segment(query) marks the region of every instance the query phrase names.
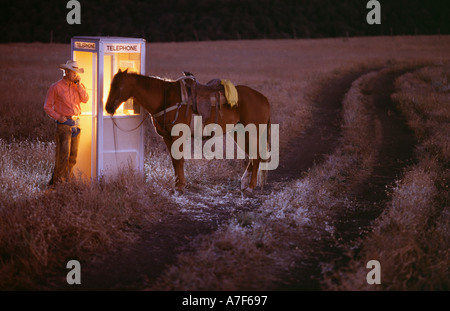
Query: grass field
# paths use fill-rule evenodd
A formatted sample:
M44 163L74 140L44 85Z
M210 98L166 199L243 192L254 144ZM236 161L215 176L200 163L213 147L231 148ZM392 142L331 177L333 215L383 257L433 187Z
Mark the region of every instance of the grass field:
M444 290L449 288L448 268L450 239L449 180L450 145L449 110L450 41L448 36L417 36L306 40L227 41L184 43L150 43L147 47L146 74L177 79L185 71L192 71L201 83L216 78L226 78L237 84L249 85L267 96L272 106L272 122L280 125L280 156L290 148L289 140L304 131L311 124L316 93L326 90L327 82L349 71L408 66L419 67L400 76L396 82L396 90L392 98L416 135L415 164L404 168L403 176L391 190L390 200L367 234L360 241L360 252L344 267L329 264L324 266L321 289L373 289L365 281L366 268L360 264L376 257L382 262L383 284L376 289L397 290ZM145 178L132 174L122 174L111 180L88 183L77 180L58 186L50 193L46 186L52 172L54 152L54 124L42 109L48 87L62 76L58 66L70 57L69 44L0 44L0 87L5 90L0 105L0 289L51 289L55 280L66 273L65 264L69 259L79 259L83 262L115 248L119 249L136 241L139 228L161 222L167 215L194 210L196 206L186 206L170 193L174 180L170 159L164 145L150 124L146 122ZM196 251L179 255L177 263L169 268L149 289L272 289L288 278L294 263L302 258L315 258L307 248L318 241L325 231L332 237L327 242L339 244L338 237L333 237L333 216L338 208L357 208L342 194L353 185L347 180L361 180L370 175L376 156L374 148L374 130L367 121L370 116L370 103L365 102L365 87L378 72L372 72L355 81L343 104L342 133L337 150L325 160L294 181L276 183L273 192L256 194L264 203L253 211L238 213L216 231L191 242ZM191 191L213 193L216 198L226 196L231 184L237 189L244 166L243 160L212 161L193 160L187 163L186 173ZM217 174L204 176L212 169Z

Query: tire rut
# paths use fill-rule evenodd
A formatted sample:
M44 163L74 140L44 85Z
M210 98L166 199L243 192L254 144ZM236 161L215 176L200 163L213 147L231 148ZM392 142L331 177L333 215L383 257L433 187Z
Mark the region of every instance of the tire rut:
M353 247L352 254L359 252L354 243L369 231L373 221L380 215L389 199L388 189L392 186L399 177L406 166L412 163L414 149L416 142L413 131L408 128L405 121L396 108L390 97L394 90L394 83L396 78L412 68L398 70L379 70L380 74L372 81L371 88L366 91L373 101L373 118L380 123L382 131L382 140L378 150L378 156L370 176L354 185L349 193L344 195L355 202L350 209L346 206L341 207L332 218L334 219L333 225L335 229L332 236L325 231L319 242L311 245L313 249L308 251L308 255L291 270L292 276L290 281L280 286L280 290L321 290L321 283L324 277L322 270L323 265L331 264L335 270L344 267L349 258L348 250ZM305 236L306 242L312 238Z
M322 161L326 155L332 153L336 146L341 132L340 126L341 120L342 101L345 95L351 86L352 82L368 71L356 71L345 74L343 77L329 81L322 91L316 96L311 125L307 128L305 132L289 141L288 145L294 147L291 149L287 149L285 154L280 154L280 166L274 171L269 173L270 181L286 181L298 178L316 163Z
M344 213L338 216L338 220L335 225L339 233L344 241L350 241L358 238L362 230L370 226L373 220L377 218L382 212L389 199L389 190L400 176L406 166L413 164L413 156L416 139L412 130L406 125L406 121L402 116L391 99L391 94L395 91L394 86L395 79L411 69L409 68L400 70L390 70L385 73L380 74L373 82L370 89L368 91L373 99L374 115L381 125L382 133L382 142L379 148L377 161L373 167L373 171L370 177L355 187L349 196L354 198L358 203L359 209L354 209L349 213Z

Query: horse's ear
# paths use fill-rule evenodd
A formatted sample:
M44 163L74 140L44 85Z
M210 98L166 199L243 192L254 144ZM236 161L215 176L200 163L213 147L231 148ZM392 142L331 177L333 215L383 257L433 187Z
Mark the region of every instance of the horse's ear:
M124 73L127 73L128 69L129 68L125 69Z
M118 73L122 73L121 69L119 67L119 69Z

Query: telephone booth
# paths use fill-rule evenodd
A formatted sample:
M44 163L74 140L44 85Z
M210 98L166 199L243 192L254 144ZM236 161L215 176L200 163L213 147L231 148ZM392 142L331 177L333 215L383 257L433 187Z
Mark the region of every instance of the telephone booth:
M131 168L143 173L144 159L144 152L143 127L139 126L143 120L145 112L132 98L121 104L114 115L114 119L106 112L105 107L109 92L112 79L119 69L140 74L145 74L145 67L146 43L144 39L134 38L108 37L72 37L71 42L71 49L72 59L76 60L79 66L84 68L84 73L80 74L81 81L86 88L89 95L89 101L85 104L81 104L82 113L80 119L81 135L77 163L73 170L75 174L79 173L87 178L96 178L116 174L120 168Z

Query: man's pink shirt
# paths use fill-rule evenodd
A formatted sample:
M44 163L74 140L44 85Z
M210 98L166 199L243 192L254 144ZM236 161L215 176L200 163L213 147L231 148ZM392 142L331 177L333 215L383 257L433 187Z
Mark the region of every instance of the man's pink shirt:
M78 86L71 82L63 78L51 86L48 91L44 106L44 109L47 114L54 119L57 120L62 116L77 116L81 114L80 102L87 103L89 96L83 84Z

